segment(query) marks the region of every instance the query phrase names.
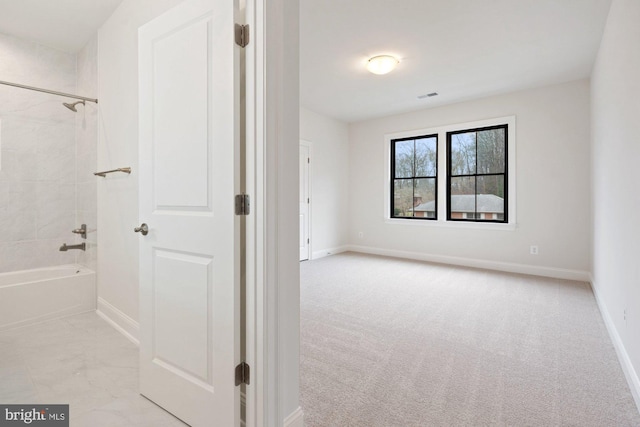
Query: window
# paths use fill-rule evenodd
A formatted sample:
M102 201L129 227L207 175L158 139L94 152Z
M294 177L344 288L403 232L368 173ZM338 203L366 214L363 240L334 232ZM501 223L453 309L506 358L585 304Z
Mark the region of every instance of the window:
M516 229L516 116L506 116L471 122L451 124L389 134L385 134L386 168L389 179L384 186L384 217L387 224L404 225L410 224L422 227L446 227L512 231Z
M438 135L425 135L391 140L391 161L390 218L410 218L430 220L437 220L437 155Z
M447 132L447 221L508 222L507 140L508 130L507 125L496 126Z

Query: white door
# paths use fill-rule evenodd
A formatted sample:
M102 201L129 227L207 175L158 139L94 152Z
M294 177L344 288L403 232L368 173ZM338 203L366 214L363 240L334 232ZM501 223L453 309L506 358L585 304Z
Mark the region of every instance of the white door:
M234 42L234 2L230 0L187 0L139 29L139 158L140 222L148 224L148 234L140 238L140 393L192 426L240 426L239 388L235 386L234 368L239 362L239 223L234 213L234 193L239 183L238 48Z
M309 149L308 145L300 144L299 161L300 185L299 193L300 221L300 245L300 251L299 256L301 261L309 259L310 245L310 207L309 174L309 166L310 162Z

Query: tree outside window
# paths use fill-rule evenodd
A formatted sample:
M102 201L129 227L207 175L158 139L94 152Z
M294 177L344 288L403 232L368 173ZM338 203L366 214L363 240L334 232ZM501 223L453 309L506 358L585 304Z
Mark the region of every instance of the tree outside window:
M507 201L507 125L451 132L447 132L447 156L448 160L447 187L447 220L453 220L503 222L508 222Z
M437 146L438 139L437 135L427 135L391 140L391 213L391 218L412 218L437 219Z

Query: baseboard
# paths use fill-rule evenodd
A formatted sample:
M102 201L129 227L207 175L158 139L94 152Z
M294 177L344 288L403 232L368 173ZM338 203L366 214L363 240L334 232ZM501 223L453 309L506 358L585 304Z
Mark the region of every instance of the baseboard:
M387 249L355 245L351 245L346 247L349 251L400 258L404 258L439 263L493 270L547 277L588 282L589 280L589 273L585 271L564 269L503 262L469 258L456 257Z
M123 312L100 297L98 297L96 313L133 343L139 346L139 324Z
M348 250L349 250L349 246L340 246L338 247L325 249L317 251L312 252L312 260L315 260L328 256L344 252Z
M602 317L616 351L617 355L637 407L640 413L640 379L632 363L607 307L604 302L600 297L597 286L591 276L590 281L593 292Z
M295 411L285 418L283 423L283 427L304 427L304 414L302 408L298 407Z

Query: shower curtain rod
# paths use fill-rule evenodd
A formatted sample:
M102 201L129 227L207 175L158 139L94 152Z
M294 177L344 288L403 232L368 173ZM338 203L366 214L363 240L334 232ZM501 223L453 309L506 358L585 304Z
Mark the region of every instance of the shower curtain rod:
M0 80L0 84L36 91L47 93L60 96L82 100L91 102L98 103L97 99L80 96L61 92L60 92L24 85L3 81Z

